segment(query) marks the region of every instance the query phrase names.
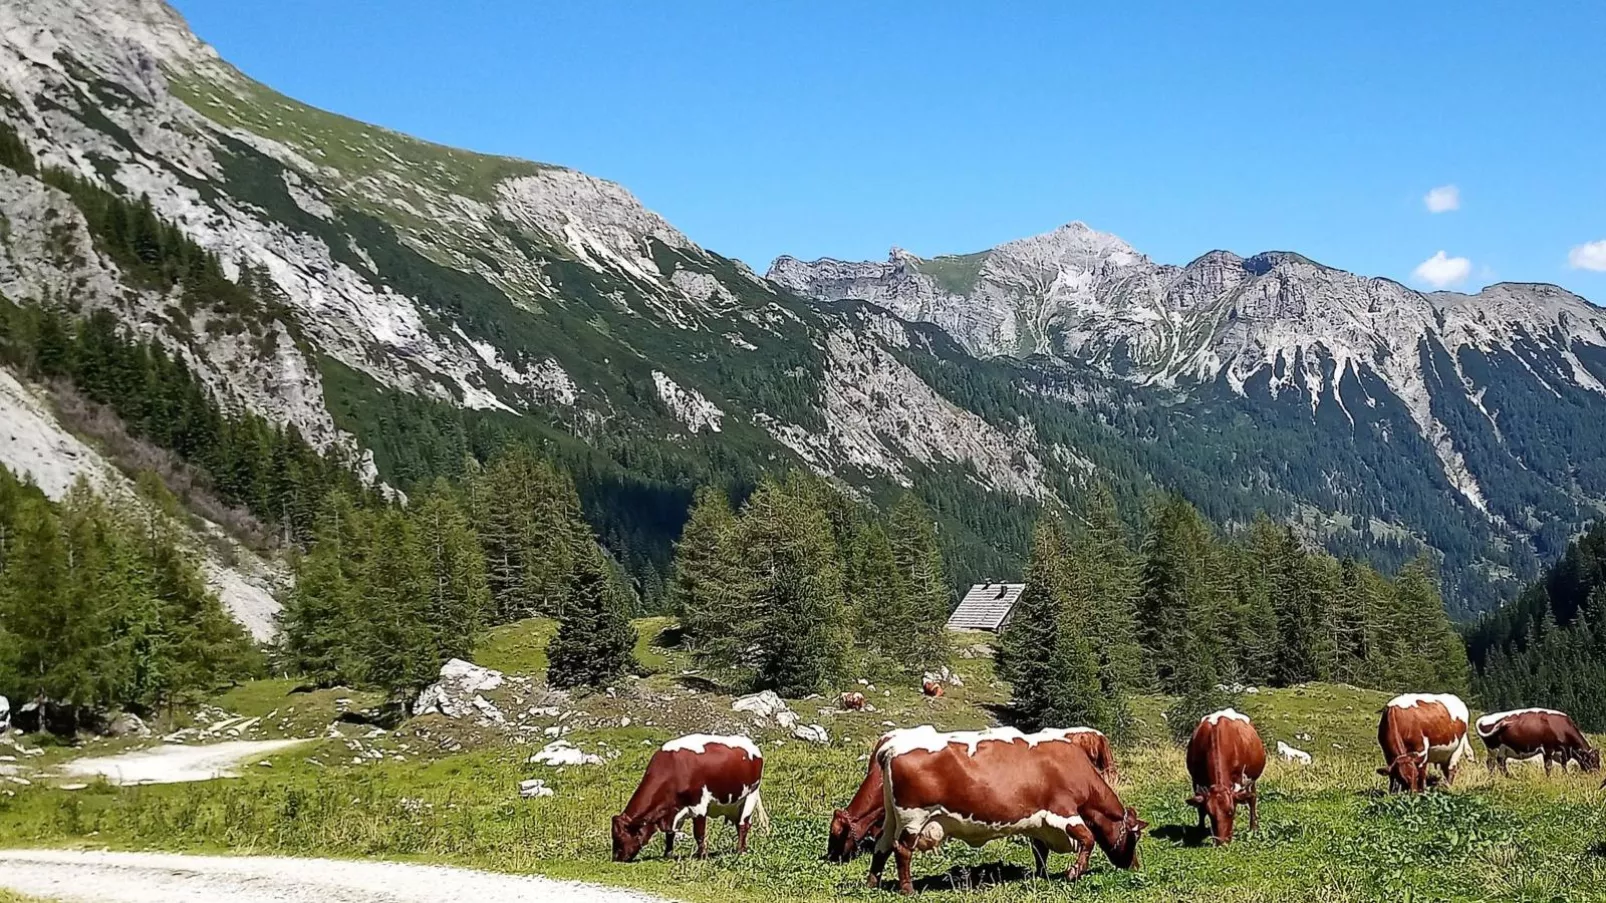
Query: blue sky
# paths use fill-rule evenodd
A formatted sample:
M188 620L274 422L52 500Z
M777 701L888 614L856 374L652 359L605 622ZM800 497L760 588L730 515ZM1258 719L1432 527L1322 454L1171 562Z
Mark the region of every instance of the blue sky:
M1606 304L1606 3L1127 4L1011 3L1007 16L980 2L581 2L373 0L176 0L196 31L248 74L299 100L444 143L558 163L621 182L699 243L763 269L775 254L880 259L894 243L921 255L973 251L1080 219L1165 262L1183 263L1208 250L1296 250L1327 264L1429 287L1429 277L1468 289L1498 280L1556 282ZM1429 212L1429 191L1454 185L1455 209Z

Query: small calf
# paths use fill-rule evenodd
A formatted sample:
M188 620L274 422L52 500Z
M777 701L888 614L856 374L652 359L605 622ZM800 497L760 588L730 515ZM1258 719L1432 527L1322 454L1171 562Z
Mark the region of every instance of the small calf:
M845 692L841 694L839 704L840 708L850 711L863 711L866 706L866 698L863 693L857 692Z
M922 690L924 695L932 698L939 698L943 696L944 690L942 684L934 680L925 680L922 685Z

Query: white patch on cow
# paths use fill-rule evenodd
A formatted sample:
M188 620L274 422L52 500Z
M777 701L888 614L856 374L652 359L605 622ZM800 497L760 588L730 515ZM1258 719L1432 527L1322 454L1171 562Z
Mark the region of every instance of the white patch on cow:
M1221 719L1225 718L1242 722L1246 724L1251 723L1251 719L1247 716L1231 708L1227 708L1210 714L1205 716L1201 719L1201 723L1207 722L1213 726L1217 725Z
M1469 713L1466 704L1458 697L1452 694L1405 694L1393 698L1387 705L1392 708L1412 708L1419 704L1438 703L1445 707L1452 719L1467 725L1469 721Z
M1053 853L1076 853L1079 848L1068 832L1071 828L1084 825L1084 820L1077 814L1066 815L1042 809L1014 822L1004 823L984 822L939 806L931 808L895 808L898 836L916 835L916 849L924 851L934 850L951 838L977 849L993 839L1018 836L1034 838L1043 842Z
M1477 720L1476 728L1479 735L1486 738L1494 733L1501 723L1510 717L1526 714L1547 714L1559 716L1566 718L1566 713L1551 709L1543 708L1527 708L1489 714Z
M1513 761L1521 763L1535 763L1542 762L1545 752L1542 747L1533 751L1526 755L1520 754L1518 750L1503 744L1490 746L1488 751L1491 758L1496 765L1505 762Z
M762 754L752 740L744 736L724 736L693 734L670 740L660 748L665 752L688 751L703 755L708 745L721 745L746 752L749 757L756 760L763 759Z
M972 757L981 743L1022 741L1033 747L1046 742L1069 742L1069 735L1078 729L1050 729L1027 735L1014 728L996 728L980 731L941 732L928 726L890 732L886 736L881 755L890 759L915 751L935 753L951 745L963 745Z
M708 787L703 788L701 797L698 803L677 812L673 820L671 830L678 832L683 821L689 817L723 818L732 824L739 824L749 820L757 803L757 786L743 786L741 793L731 800L723 801L716 799Z

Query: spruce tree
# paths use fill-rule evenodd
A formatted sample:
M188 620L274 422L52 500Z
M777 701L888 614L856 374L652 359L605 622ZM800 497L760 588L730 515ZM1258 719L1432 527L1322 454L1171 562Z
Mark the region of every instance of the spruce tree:
M579 566L574 575L572 593L561 607L558 631L549 644L547 679L552 686L563 688L587 687L600 688L614 683L635 666L633 654L637 634L623 612L621 598L600 552L593 548L590 554L579 553Z
M824 690L842 674L848 642L843 623L844 604L843 573L830 522L820 508L811 504L812 490L805 481L794 478L782 484L766 478L748 501L740 518L739 544L744 556L744 569L751 577L748 596L750 617L735 627L740 658L730 663L750 670L755 688L772 689L784 695L801 696Z
M894 560L906 591L910 598L910 620L907 627L912 639L910 662L921 669L934 669L947 664L951 653L946 625L952 606L945 565L930 512L912 493L904 492L890 511L887 533Z
M492 612L492 603L479 541L467 516L458 505L453 490L444 480L438 480L413 501L410 510L422 542L430 588L427 619L439 659L468 658L479 639Z
M1108 488L1101 484L1094 488L1085 516L1086 526L1071 541L1068 575L1073 602L1088 612L1094 647L1100 657L1100 685L1114 698L1126 692L1143 692L1154 684L1137 639L1138 563L1128 541L1127 534Z
M356 602L357 619L361 633L359 645L363 681L387 690L394 697L407 700L437 677L440 664L430 624L431 581L418 530L405 512L395 508L378 512L373 516L371 545L363 573L362 590Z
M876 523L862 528L853 539L854 545L848 571L847 596L853 615L858 640L868 655L868 665L872 673L883 674L914 671L924 664L920 657L914 628L917 612L911 588L895 557L885 531Z
M1181 670L1191 658L1202 654L1211 660L1202 664L1213 676L1221 674L1222 643L1218 640L1225 624L1225 595L1219 552L1209 526L1196 509L1182 497L1174 495L1157 500L1144 546L1139 607L1139 637L1153 661L1159 685L1163 692L1178 694L1191 682Z
M341 682L356 682L360 671L362 622L358 612L358 600L364 589L363 571L369 548L367 515L355 506L349 496L337 490L325 499L314 530L315 539L308 551L294 559L295 584L279 617L286 651L294 668L318 686L332 686Z
M678 614L687 645L699 656L716 660L729 660L735 657L733 627L745 618L745 580L736 534L736 518L723 491L712 487L698 489L680 538L676 544L669 598L673 610Z

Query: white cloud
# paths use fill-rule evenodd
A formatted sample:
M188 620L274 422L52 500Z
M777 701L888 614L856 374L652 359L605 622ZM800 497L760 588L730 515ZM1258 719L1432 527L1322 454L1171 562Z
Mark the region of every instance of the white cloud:
M1571 249L1568 256L1569 265L1573 268L1589 270L1599 272L1606 272L1606 239L1589 242L1577 246Z
M1434 288L1440 289L1460 284L1466 280L1472 269L1472 262L1464 257L1448 257L1445 251L1441 250L1417 266L1413 271L1413 278Z
M1433 188L1424 196L1423 200L1427 210L1434 214L1458 210L1460 206L1459 188L1454 185L1444 185Z

